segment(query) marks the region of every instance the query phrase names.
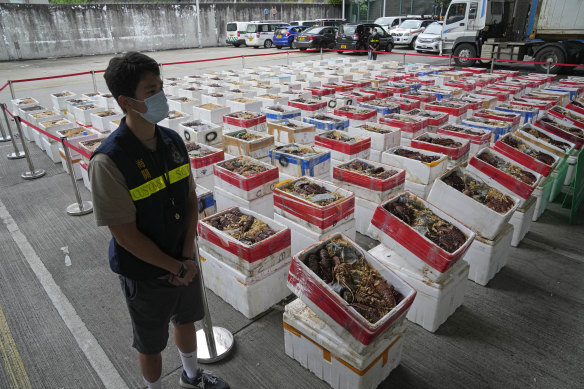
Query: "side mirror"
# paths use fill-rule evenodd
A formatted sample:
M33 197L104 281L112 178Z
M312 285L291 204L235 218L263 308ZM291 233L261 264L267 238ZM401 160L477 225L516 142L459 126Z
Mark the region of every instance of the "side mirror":
M458 25L463 26L465 26L465 24L466 23L462 22Z

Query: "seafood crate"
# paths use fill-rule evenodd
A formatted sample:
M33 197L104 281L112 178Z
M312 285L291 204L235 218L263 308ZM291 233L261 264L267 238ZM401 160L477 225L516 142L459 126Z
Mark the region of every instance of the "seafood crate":
M106 110L103 107L93 103L89 103L87 104L80 105L72 107L72 112L78 124L85 126L91 126L92 121L91 118L91 114Z
M195 178L201 178L206 176L213 175L213 169L212 165L225 159L223 150L206 145L192 142L186 142L185 144L189 157L192 171Z
M290 292L286 285L286 280L290 262L289 258L257 274L251 276L222 261L220 258L204 249L201 249L200 254L201 264L205 279L205 286L230 305L249 319L257 316L288 296Z
M215 177L215 186L220 187L245 200L253 200L272 193L274 186L278 181L278 168L267 163L262 162L247 156L240 156L213 164L213 173Z
M466 116L468 109L468 105L464 103L455 101L445 100L425 104L425 109L428 111L434 111L447 113L449 115L448 122L451 123L457 123Z
M484 68L470 67L465 67L461 68L461 71L466 72L470 72L474 74L486 74L488 69ZM494 71L493 73L495 73Z
M95 151L107 137L103 135L101 135L96 138L91 140L83 141L79 141L79 149L83 151L82 158L83 162L89 165L89 160L94 151Z
M349 92L338 93L338 96L346 97L350 97L354 99L355 102L356 100L356 104L366 102L372 100L373 100L377 97L374 94L361 92L353 91Z
M492 109L482 109L474 112L474 116L489 119L508 122L511 123L511 130L512 130L518 127L521 121L521 114L517 113L504 112Z
M436 178L444 173L447 167L449 157L443 154L414 148L405 146L397 146L382 153L382 162L387 164L393 166L406 170L406 179L415 183L427 185L433 183Z
M372 83L372 82L363 78L360 79L355 81L345 80L344 83L347 84L352 85L353 89L357 89L362 88L371 87Z
M322 113L326 112L327 107L327 103L328 102L314 99L298 98L299 99L289 100L288 105L295 108L299 108L301 110L301 114L304 118L304 116L313 115L317 113Z
M223 148L225 153L236 156L243 155L258 159L262 158L269 157L269 150L273 148L274 144L274 137L265 133L246 130L241 130L233 132L227 132L223 134Z
M216 206L212 190L206 188L200 185L196 185L196 192L198 203L198 218L201 219L214 214L217 212Z
M578 97L579 92L579 88L572 88L567 86L563 86L559 84L551 84L547 87L542 89L545 91L552 91L557 92L568 93L569 97L569 100L572 100Z
M66 105L65 100L75 97L76 94L70 91L65 90L60 92L50 94L51 101L55 110L63 111L67 109Z
M289 98L286 96L282 96L278 94L262 94L264 95L259 95L255 98L263 103L263 107L265 107L277 105L287 105Z
M314 177L325 175L330 173L331 165L331 153L329 150L313 146L294 144L293 143L277 147L269 151L272 166L277 166L280 173L288 174L293 177L309 176Z
M371 143L371 138L358 137L353 137L346 132L335 130L336 131L321 132L315 136L315 145L331 150L331 158L340 161L348 161L354 158L369 158Z
M539 110L539 116L543 115L546 110L550 109L553 105L553 103L549 101L530 98L523 97L521 98L515 98L508 103L512 106L534 107Z
M526 107L516 106L508 104L500 104L494 108L495 110L505 112L513 113L517 113L521 115L521 119L520 124L532 123L537 119L539 112L538 108L531 107Z
M463 79L470 82L473 82L476 86L478 88L482 88L488 85L489 83L489 81L480 77L474 76L470 76L472 77L467 77Z
M263 102L259 101L254 98L240 96L236 97L234 95L231 99L227 100L225 104L232 112L245 111L258 112L262 112Z
M483 88L476 91L476 94L489 96L496 97L499 102L505 102L509 100L511 96L511 92L509 91L498 89L493 89L493 88L489 86L484 88Z
M213 104L202 104L204 105L194 106L193 109L193 119L198 120L209 122L216 124L223 124L223 116L230 113L230 108L224 106Z
M416 298L405 318L431 332L435 332L456 310L463 303L469 271L469 265L463 260L457 262L449 272L448 277L441 281L433 281L418 272L412 270L404 260L395 252L381 244L368 251L383 264L394 272L417 291Z
M301 120L301 109L297 108L286 105L277 105L273 106L264 107L262 110L268 120L276 121L283 120L292 119Z
M514 97L520 97L523 93L525 89L525 85L509 82L511 81L497 81L490 87L496 90L511 91Z
M358 104L356 99L351 96L343 96L338 93L334 95L330 95L321 97L321 100L327 103L327 107L328 107L327 111L331 113L334 109L346 106L353 106Z
M477 86L475 82L467 80L450 80L444 82L444 86L446 86L460 88L467 92L470 92L476 89Z
M388 90L384 89L380 87L377 87L373 88L364 88L360 89L360 93L361 92L374 95L376 100L377 99L382 99L388 97L392 95L392 92Z
M401 130L401 135L402 137L416 133L427 128L428 124L428 119L416 116L401 114L392 113L383 117L379 118L379 123L398 128Z
M267 130L268 134L273 136L276 142L285 144L289 143L308 144L314 143L314 141L316 130L315 126L295 120L281 120L283 121L267 122Z
M194 106L201 103L199 99L195 99L188 97L184 96L182 97L170 97L168 100L169 109L181 112L192 112Z
M274 204L276 213L320 234L328 232L338 224L353 219L354 211L355 195L349 191L322 180L308 177L304 177L277 183L274 189Z
M358 351L361 351L385 333L403 324L402 320L414 300L416 293L414 289L404 282L372 256L344 234L337 233L311 246L293 256L288 277L288 287L319 317L323 320L339 335L346 335L347 331L352 335L343 341ZM366 281L372 272L378 272L376 277L380 281L374 289L386 287L381 293L384 297L376 299L380 302L382 309L374 309L362 303L365 308L357 307L371 319L369 320L356 310L355 304L350 304L306 264L311 256L321 257L321 251L330 249L335 253L340 250L339 260L343 262L353 260L354 264L343 267L346 272L358 272ZM358 290L372 288L367 284L358 286ZM352 271L351 266L358 267ZM334 278L342 278L341 274Z
M307 100L311 99L312 95L309 91L303 90L290 90L292 91L287 91L281 92L281 95L286 97L290 100L304 99Z
M209 145L218 145L222 143L222 127L216 124L199 120L193 120L189 121L184 121L179 124L179 128L177 132L181 135L185 142L192 142Z
M450 274L449 269L464 256L475 236L474 232L463 224L434 205L416 196L410 192L406 191L382 202L375 211L369 229L369 235L378 240L392 250L407 263L414 273L427 278L435 282L440 282L446 279ZM437 223L441 225L440 231L432 229L432 225ZM428 229L424 235L421 231L424 225ZM431 233L435 235L432 240L427 235ZM395 216L388 208L401 215ZM417 223L415 229L409 223ZM405 222L402 217L410 222Z
M425 76L421 76L417 77L405 77L405 81L421 84L423 86L432 86L436 84L436 80L435 77Z
M383 200L392 195L402 190L406 179L406 173L404 169L397 168L386 164L367 160L354 159L350 161L334 167L333 170L333 183L338 186L353 192L356 196L378 204Z
M420 108L421 104L421 101L409 98L393 95L382 100L385 102L389 102L394 103L399 105L402 112L409 111L413 109Z
M542 128L527 124L513 134L518 137L549 152L554 154L563 159L572 153L576 145L576 144L558 136Z
M65 111L68 116L69 120L75 121L75 117L73 111L73 107L93 103L93 101L87 98L80 96L79 97L73 96L75 97L65 99Z
M198 221L198 233L200 247L220 260L247 276L256 276L284 261L288 260L291 256L290 246L291 236L289 228L261 214L239 207L230 207ZM229 231L224 230L229 227Z
M462 120L462 125L466 125L466 126L488 130L493 134L491 138L492 142L496 142L500 137L510 132L511 132L511 125L509 122L492 119L483 118L483 117L474 116L467 119Z
M234 194L227 190L225 190L220 187L215 186L213 189L214 197L216 205L216 211L222 211L232 207L237 207L255 212L270 218L274 218L274 207L273 194L271 193L253 200L246 200Z
M12 111L11 111L13 115L18 115L19 109L20 108L25 108L31 106L40 105L40 104L37 100L32 97L27 97L23 98L11 99L12 107Z
M242 130L249 130L257 132L267 132L266 115L255 112L247 111L231 112L223 116L223 129L227 132Z
M443 154L449 156L449 161L447 165L449 169L463 164L468 161L470 148L470 141L442 134L426 133L411 140L411 147L414 148L431 151Z
M425 94L430 94L434 96L436 101L441 101L447 99L449 99L453 97L452 90L450 89L445 89L448 87L444 87L432 86L430 87L425 87L420 89L419 92Z
M474 108L473 108L475 112L481 109L492 109L497 105L498 101L496 97L491 96L469 93L459 98L466 101L471 102L475 104Z
M401 113L401 107L399 104L381 99L375 99L364 103L360 103L359 106L364 108L368 108L377 110L377 114L378 118L380 118L386 115L393 113Z
M39 105L28 106L30 107L19 108L19 113L20 117L24 120L32 123L32 120L30 118L30 114L46 111L48 110L44 107ZM34 140L32 132L35 130L30 127L23 121L21 124L23 135L27 140L32 141Z
M418 116L427 119L427 123L428 123L427 127L428 131L432 132L436 132L438 128L442 125L446 124L448 121L448 114L440 112L432 111L427 111L420 109L416 109L409 111L405 112L406 115Z
M367 123L356 126L350 126L347 133L351 136L358 136L371 138L371 151L376 150L380 152L399 145L400 143L401 131L399 128L390 126L384 124L368 123Z
M90 128L80 127L76 127L74 128L63 128L56 130L52 129L51 132L57 136L58 138L65 137L67 138L67 142L74 147L79 148L79 143L82 141L95 139L101 134L95 130ZM56 141L47 138L47 142L46 145L51 145L52 149L52 154L56 156L58 149L61 145L60 141ZM72 158L78 158L80 157L79 153L74 150L70 149L70 153ZM47 155L49 152L47 149Z
M572 143L575 143L575 150L580 150L580 149L584 143L584 130L577 127L569 123L556 118L555 117L546 115L541 119L535 122L534 125L539 128L543 129Z
M555 106L546 112L547 114L561 120L566 123L577 127L584 130L584 115L572 110L559 106Z
M381 89L386 90L394 95L396 94L407 93L411 91L411 89L410 85L401 82L397 82L391 81L387 83L380 87Z
M584 96L580 98L576 99L566 105L567 110L568 109L584 115Z
M354 87L354 86L345 82L331 82L327 83L323 83L322 86L323 88L327 88L334 89L336 93L337 92L346 92L351 91Z
M394 73L388 72L382 72L384 73L375 76L376 79L387 80L387 82L397 82L402 80L405 78L405 74L401 73L397 73L393 72Z
M179 89L178 94L179 97L187 97L194 100L198 100L200 101L202 97L202 95L205 91L202 89L195 86L188 86L190 87L186 87Z
M52 143L56 146L52 150L47 144L47 153L52 160L56 163L61 163L62 168L67 174L71 174L69 170L65 153L63 148L59 147L60 143ZM73 173L73 177L77 180L83 180L83 174L81 166L81 157L79 153L76 157L71 156L71 164ZM53 155L48 153L53 153L53 150L56 150Z
M501 74L505 76L505 78L509 79L513 79L519 76L520 71L506 70L494 70L493 69L492 74Z
M304 367L335 389L373 389L379 386L400 363L402 355L404 334L403 326L397 326L379 337L362 352L357 352L345 342L351 335L339 335L300 300L296 300L286 305L283 317L285 350L287 355L296 360Z
M506 226L519 204L519 199L514 196L510 196L489 185L490 184L471 172L460 168L455 168L436 179L428 196L428 201L463 223L485 239L494 240Z
M513 236L511 242L511 247L517 247L518 245L523 239L529 230L532 223L535 211L536 201L535 197L530 196L524 204L514 212L511 219L509 223L513 225Z
M173 110L170 110L165 118L158 123L159 126L166 127L175 131L178 132L180 123L190 120L190 115L185 113Z
M519 207L523 207L525 203L537 186L541 178L540 174L518 164L511 159L491 148L485 148L470 159L467 169L482 179L489 182L490 185L505 193L519 198Z
M53 111L47 111L40 113L30 115L34 120L30 123L37 126L36 127L48 133L54 134L57 130L73 128L78 126L78 124L65 119L60 115L55 116ZM44 147L43 138L47 143L49 140L48 136L32 128L32 137L37 145L41 150L45 150ZM44 114L48 114L44 118L39 116Z
M343 130L349 127L349 119L344 117L340 117L332 114L326 113L319 113L309 116L305 116L301 119L306 123L314 125L317 130L325 131L338 130Z
M90 114L91 120L91 126L96 129L100 131L105 131L103 130L109 129L109 122L113 120L118 120L124 117L125 115L111 109L95 112Z
M521 165L539 173L546 178L557 165L560 159L557 155L545 151L541 148L535 145L526 142L512 134L507 134L499 139L494 145L493 148L502 154L510 158Z
M375 109L361 107L355 106L345 106L343 107L334 109L334 115L345 117L349 118L349 126L355 126L368 123L369 122L377 122L377 110Z
M539 98L550 98L557 99L560 106L565 106L571 101L569 92L552 91L550 90L537 89L532 91L529 95L536 96Z

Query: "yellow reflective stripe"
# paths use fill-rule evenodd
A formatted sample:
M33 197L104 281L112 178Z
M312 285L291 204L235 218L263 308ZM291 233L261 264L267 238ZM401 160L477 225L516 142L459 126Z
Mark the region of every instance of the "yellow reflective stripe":
M137 201L148 197L167 187L166 186L163 177L159 176L135 188L130 190L130 193L133 201ZM188 177L190 174L190 164L186 164L169 171L169 180L170 184L176 183L182 179Z

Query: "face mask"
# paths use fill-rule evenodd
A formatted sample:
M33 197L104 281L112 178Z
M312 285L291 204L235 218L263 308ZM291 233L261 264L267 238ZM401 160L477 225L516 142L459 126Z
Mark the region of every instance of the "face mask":
M143 100L145 104L147 109L145 113L139 113L145 120L153 124L157 123L164 119L168 114L169 110L169 106L165 95L163 90L154 95ZM136 101L141 101L139 100L133 99Z

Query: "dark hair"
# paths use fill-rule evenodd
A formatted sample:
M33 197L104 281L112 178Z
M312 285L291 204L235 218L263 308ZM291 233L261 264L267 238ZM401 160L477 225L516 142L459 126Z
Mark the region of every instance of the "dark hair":
M122 56L113 57L109 62L108 66L104 74L105 81L110 92L117 101L118 97L122 95L134 98L138 84L147 73L153 73L160 76L160 70L157 62L147 55L137 52L129 52Z

